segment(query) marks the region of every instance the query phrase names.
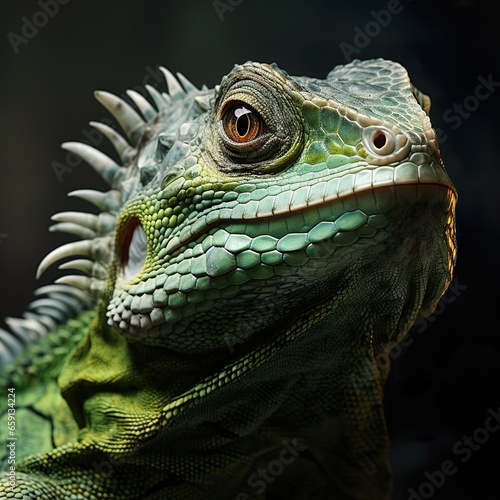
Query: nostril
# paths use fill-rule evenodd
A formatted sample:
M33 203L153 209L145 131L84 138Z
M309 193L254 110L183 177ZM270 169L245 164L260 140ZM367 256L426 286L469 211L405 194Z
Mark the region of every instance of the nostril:
M373 144L376 149L381 149L386 145L387 141L387 140L386 136L384 132L380 130L378 130L374 132L372 139Z
M403 134L396 135L394 132L383 126L368 126L363 130L362 137L362 142L368 153L381 161L385 158L389 159L400 151L402 155L405 151L404 147L408 142Z

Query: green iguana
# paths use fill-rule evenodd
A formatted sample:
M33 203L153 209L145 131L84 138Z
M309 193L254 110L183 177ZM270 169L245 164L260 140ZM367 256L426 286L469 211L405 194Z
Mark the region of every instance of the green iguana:
M0 432L7 436L0 498L87 499L216 499L283 498L388 499L392 488L382 398L387 369L375 362L405 335L416 318L430 314L450 282L455 259L455 190L445 171L429 116L430 99L413 87L400 64L379 59L334 67L325 80L290 76L273 64L246 63L235 67L214 89L197 88L180 74L176 78L164 68L168 94L147 86L148 100L135 90L128 93L136 108L108 92L96 92L97 99L114 115L125 135L100 122L92 125L115 146L118 162L87 144L72 142L62 145L91 164L111 186L108 192L81 189L70 194L87 200L102 210L98 215L74 212L56 214L53 229L77 234L82 240L55 249L40 264L39 273L68 256L60 268L84 272L65 276L39 290L24 319L7 319L10 332L1 331L1 358L11 366L4 371L9 398L4 394Z

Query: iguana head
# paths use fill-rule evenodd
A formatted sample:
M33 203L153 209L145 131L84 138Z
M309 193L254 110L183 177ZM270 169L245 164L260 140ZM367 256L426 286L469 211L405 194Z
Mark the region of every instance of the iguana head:
M47 337L17 362L28 397L20 400L31 423L44 420L47 454L30 456L16 465L17 494L21 495L34 485L46 498L90 497L135 498L249 498L254 496L316 498L389 498L391 486L382 391L388 368L378 358L406 333L418 314L430 313L449 283L455 259L454 207L457 195L444 169L428 114L430 100L412 86L404 69L396 63L376 59L337 67L324 80L290 76L273 65L250 63L236 66L214 90L197 89L179 74L178 80L164 69L169 94L147 87L151 102L135 91L128 92L137 109L110 93L98 92L96 97L111 111L124 131L125 137L106 125L95 123L96 129L109 138L119 155L116 161L86 144L68 143L64 147L89 162L112 187L106 194L84 189L71 193L99 206L99 215L70 212L55 215L55 229L75 233L84 239L52 251L40 264L39 273L61 258L75 258L60 266L87 274L65 276L40 291L49 297L35 301L32 313L10 324L26 337L25 330ZM277 461L288 442L298 443L293 461ZM272 471L271 463L282 467L260 488L257 479ZM16 350L20 347L0 329L0 337ZM86 304L87 290L97 298L97 307ZM83 307L89 310L66 322L66 318Z
M376 59L336 67L325 80L290 76L275 65L248 63L235 66L214 90L196 88L179 74L180 82L164 69L169 94L148 87L154 106L137 92L129 93L138 110L109 93L97 92L97 99L118 119L127 140L105 125L94 124L117 148L119 162L82 143L65 143L65 147L91 163L112 186L108 194L84 190L73 193L97 204L103 210L99 216L65 213L56 216L58 229L78 231L86 239L55 250L41 262L39 273L62 257L84 255L88 260L77 259L60 267L81 269L89 276L65 276L58 281L89 289L101 300L108 324L118 329L130 341L187 352L204 352L247 340L257 332L269 336L293 320L294 313L343 296L353 272L381 281L370 293L391 301L391 275L397 274L408 296L398 310L406 325L414 320L419 310L430 312L449 282L455 257L454 214L455 192L441 161L435 133L428 118L429 100L410 84L406 71L396 63ZM367 284L357 281L356 286L362 290ZM408 291L417 282L418 293Z

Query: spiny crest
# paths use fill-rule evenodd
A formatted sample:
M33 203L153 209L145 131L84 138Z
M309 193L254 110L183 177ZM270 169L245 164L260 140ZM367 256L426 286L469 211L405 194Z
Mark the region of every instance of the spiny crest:
M92 299L88 293L77 288L61 284L52 284L37 289L34 293L36 299L30 303L22 318L6 318L5 321L9 328L9 332L0 328L0 366L2 370L7 365L28 346L55 329L60 325L83 310L92 306Z
M35 291L37 299L31 303L22 318L5 318L10 331L0 329L0 370L11 361L28 346L83 310L90 308L93 301L104 289L108 266L112 257L116 219L123 202L123 180L134 174L130 166L143 135L155 121L160 113L167 111L171 104L184 99L186 95L200 91L179 72L176 79L166 68L160 67L166 81L168 92L161 92L149 85L144 86L153 103L136 91L128 89L127 94L136 109L120 97L105 91L95 91L96 98L112 115L123 130L125 137L109 126L99 122L89 122L93 127L107 138L118 154L119 162L97 149L87 144L78 142L67 142L62 145L64 149L77 155L94 168L112 188L107 193L88 189L77 190L67 194L85 200L96 206L101 212L97 214L69 211L56 214L51 219L56 222L48 230L65 232L78 236L82 240L65 244L49 253L41 262L37 271L37 279L50 266L63 259L72 258L58 266L63 270L76 270L82 273L66 275L56 280L55 284L42 287ZM203 85L203 91L208 89Z

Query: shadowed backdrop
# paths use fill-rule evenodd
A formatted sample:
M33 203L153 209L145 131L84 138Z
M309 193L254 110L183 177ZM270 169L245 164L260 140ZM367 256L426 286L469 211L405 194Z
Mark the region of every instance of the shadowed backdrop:
M393 441L391 457L396 478L394 499L445 498L466 499L477 493L481 499L496 498L499 442L500 416L500 348L494 312L497 301L500 173L497 157L500 84L499 43L495 16L486 3L473 0L441 1L381 0L370 2L223 0L116 2L41 0L28 2L3 2L0 8L1 61L0 94L1 125L0 144L0 317L21 315L32 298L32 290L55 279L63 273L52 268L37 282L34 277L39 262L51 249L73 239L68 235L47 232L51 214L66 210L89 210L89 205L79 199L68 199L65 193L82 188L106 189L104 182L85 162L70 158L58 145L67 140L91 141L96 137L87 122L110 117L92 96L93 90L102 89L121 95L127 89L149 83L159 89L166 89L157 69L159 64L183 73L197 85L215 86L235 63L248 61L274 62L291 74L324 78L333 66L353 60L380 57L396 60L406 67L415 86L432 97L431 119L439 134L443 158L450 176L459 191L458 218L459 258L452 286L432 317L418 322L404 345L390 354L393 362L386 393L387 418ZM99 147L112 156L112 150L104 140Z

